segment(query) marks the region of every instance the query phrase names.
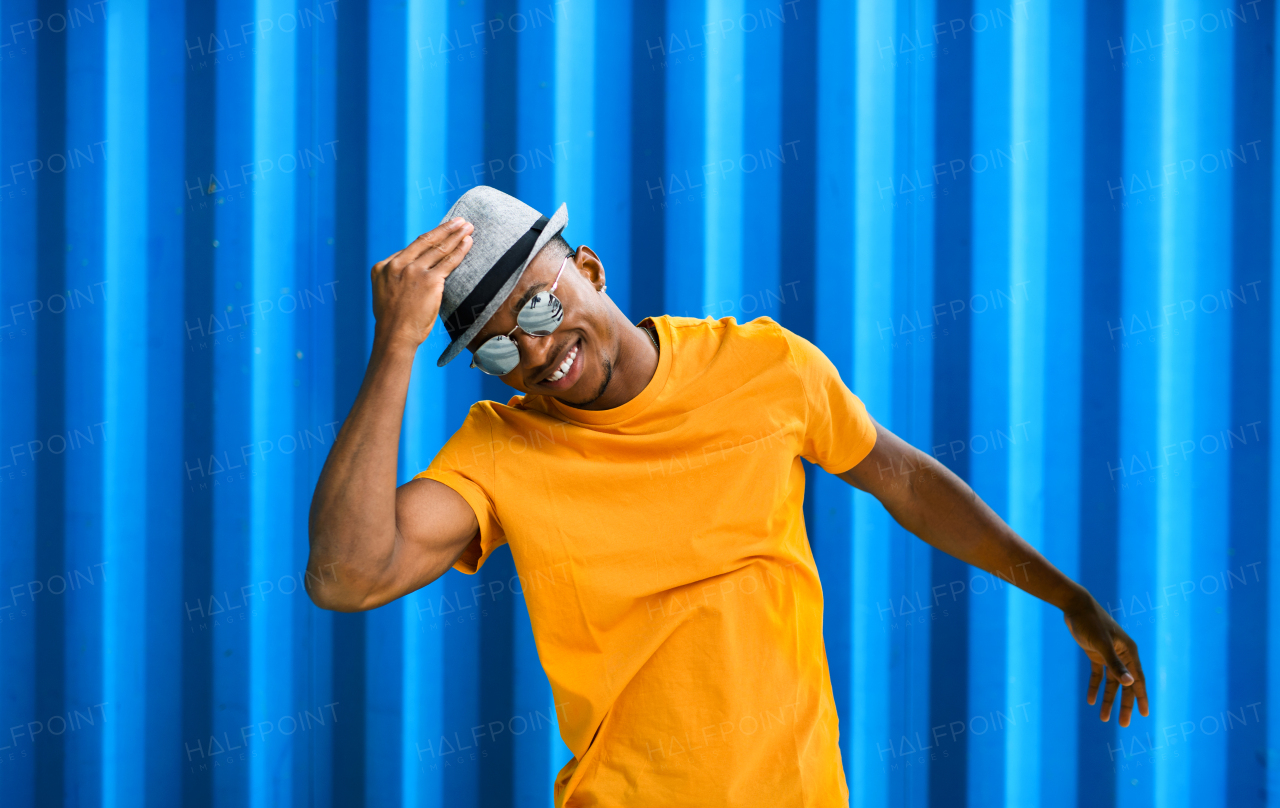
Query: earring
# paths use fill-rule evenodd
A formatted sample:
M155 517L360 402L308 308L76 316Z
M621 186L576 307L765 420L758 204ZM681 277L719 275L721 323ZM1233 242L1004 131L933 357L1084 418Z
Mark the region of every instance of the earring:
M601 289L599 290L602 294L603 293L607 290L607 285L602 285Z

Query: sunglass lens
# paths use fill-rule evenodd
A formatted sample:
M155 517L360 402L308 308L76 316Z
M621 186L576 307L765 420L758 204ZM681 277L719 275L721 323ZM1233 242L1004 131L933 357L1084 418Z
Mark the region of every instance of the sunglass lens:
M521 310L517 318L517 323L526 333L536 336L547 336L557 329L563 318L563 311L561 303L553 293L543 291L537 294L528 301Z
M488 374L500 376L509 373L519 365L519 352L516 343L504 335L499 335L493 337L481 344L474 354L474 365Z

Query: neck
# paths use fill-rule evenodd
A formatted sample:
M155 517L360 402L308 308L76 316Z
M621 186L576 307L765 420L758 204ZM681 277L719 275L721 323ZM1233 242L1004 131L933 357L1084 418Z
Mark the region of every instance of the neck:
M656 373L659 359L659 352L643 329L629 322L615 306L611 323L617 336L612 375L608 385L603 394L596 400L584 405L578 405L568 402L562 402L578 409L595 411L613 409L629 402L642 392Z

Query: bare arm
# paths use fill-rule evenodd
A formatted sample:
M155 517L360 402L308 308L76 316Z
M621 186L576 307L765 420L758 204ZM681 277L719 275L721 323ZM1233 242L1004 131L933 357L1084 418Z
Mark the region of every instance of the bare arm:
M938 549L1001 578L1062 610L1069 630L1091 660L1093 670L1087 700L1093 705L1105 669L1107 678L1100 718L1107 721L1117 688L1124 685L1120 716L1120 726L1128 726L1135 696L1142 716L1148 715L1147 696L1136 644L1082 586L1071 580L1017 534L957 476L931 456L911 446L877 423L877 442L871 453L855 467L837 476L854 486L875 496L900 525Z
M429 335L438 314L444 280L471 247L471 224L445 223L372 268L373 306L377 321L373 348L362 386L326 460L313 496L309 522L308 594L319 607L343 611L372 609L430 583L449 569L475 535L479 526L469 504L453 490L433 480L419 479L396 488L398 442L413 360L418 346Z

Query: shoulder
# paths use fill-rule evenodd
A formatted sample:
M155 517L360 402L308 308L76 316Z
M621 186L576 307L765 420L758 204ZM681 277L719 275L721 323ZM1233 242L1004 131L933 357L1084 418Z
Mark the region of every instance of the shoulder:
M740 324L734 317L713 318L709 317L699 319L688 317L664 316L653 320L665 320L678 346L687 349L702 347L716 353L725 352L749 351L763 360L770 357L783 358L788 354L788 331L770 317L761 316Z
M689 389L690 385L703 389L734 389L768 391L771 396L790 386L795 374L784 329L769 317L759 317L741 324L731 317L698 319L683 317L663 317L658 329L665 331L663 350L671 343L671 376L675 389Z
M780 334L782 327L769 317L763 315L739 324L734 316L716 318L709 316L703 318L669 315L662 315L645 319L655 322L666 322L672 329L687 333L714 333L750 336L772 333Z
M497 417L496 408L505 406L490 400L478 400L471 405L463 422L462 428L491 428L492 423Z
M506 404L490 400L477 401L472 405L462 428L482 429L492 440L508 440L514 436L537 437L563 434L567 424L548 409L546 399L541 396L514 395Z
M513 419L513 414L519 411L514 405L514 398L512 404L504 404L490 400L480 400L472 403L460 426L455 430L455 435L465 435L488 440L496 433L502 432Z
M729 322L724 325L722 343L730 352L749 355L754 363L774 369L802 388L833 378L839 379L839 372L823 351L806 338L784 327L766 315L742 324L733 323L732 318L723 318Z

